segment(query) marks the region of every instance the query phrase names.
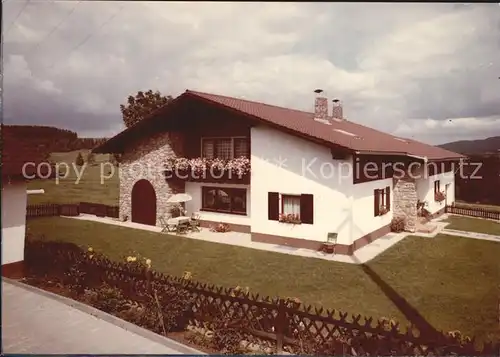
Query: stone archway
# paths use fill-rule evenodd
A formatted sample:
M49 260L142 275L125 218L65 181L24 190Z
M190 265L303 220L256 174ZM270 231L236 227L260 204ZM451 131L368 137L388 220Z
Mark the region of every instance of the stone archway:
M137 223L156 226L156 194L154 188L150 182L144 178L135 183L132 189L131 200L131 221Z

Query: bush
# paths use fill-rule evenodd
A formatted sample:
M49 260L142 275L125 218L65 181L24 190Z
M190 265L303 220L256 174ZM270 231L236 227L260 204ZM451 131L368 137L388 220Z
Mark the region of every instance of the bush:
M79 152L76 158L75 163L78 166L83 166L84 164L84 160L82 155L81 152Z
M86 159L87 164L92 165L95 163L95 155L91 152L89 152Z
M403 217L394 217L391 222L391 231L399 233L404 231L406 221L405 220Z

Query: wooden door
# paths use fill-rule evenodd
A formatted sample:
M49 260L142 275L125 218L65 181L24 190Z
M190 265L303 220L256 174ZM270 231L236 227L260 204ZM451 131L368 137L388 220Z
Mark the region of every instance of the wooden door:
M132 201L131 218L132 222L156 226L156 196L155 191L152 185L148 180L142 179L135 183L132 190L131 201Z

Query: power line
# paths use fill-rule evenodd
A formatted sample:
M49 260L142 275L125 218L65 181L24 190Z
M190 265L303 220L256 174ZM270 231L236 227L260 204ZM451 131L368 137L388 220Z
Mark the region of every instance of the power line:
M20 11L15 18L6 31L4 35L5 38L9 32L15 24L18 19L24 11L26 8L28 4L32 0L27 0L24 4Z
M77 7L81 2L81 0L75 4L75 5L61 21L54 27L52 29L42 40L38 42L30 52L30 56L35 53L42 43L46 42L51 35L55 32L61 27L63 23L65 23L68 18L73 14Z
M107 24L121 12L125 6L123 5L104 22L97 28L97 30L91 33L82 41L70 51L66 57L67 58L68 58L76 51L81 47L97 32L101 29ZM53 64L46 68L51 69L60 61L56 60Z

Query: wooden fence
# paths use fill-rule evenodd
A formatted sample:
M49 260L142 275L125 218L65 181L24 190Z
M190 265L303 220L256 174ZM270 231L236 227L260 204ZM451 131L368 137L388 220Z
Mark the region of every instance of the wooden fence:
M102 204L83 202L80 203L70 204L47 204L27 205L27 218L54 216L77 216L82 213L85 214L92 214L101 217L106 217L119 218L119 206L110 206Z
M387 355L409 355L430 356L459 355L494 355L500 347L499 343L485 343L480 347L471 340L440 332L426 333L413 327L407 329L386 321L358 315L351 315L337 311L313 307L292 299L270 298L231 289L203 284L186 279L169 276L148 269L143 265L135 263L116 263L92 252L84 252L73 244L44 241L27 242L25 261L28 270L40 275L49 274L56 274L66 280L66 284L88 288L95 288L105 283L120 290L127 301L133 301L140 306L147 306L144 297L154 295L158 301L164 302L161 312L170 304L174 304L171 290L184 292L191 297L188 309L181 310L190 324L200 327L207 327L216 315L223 319L224 325L243 332L241 339L250 340L254 338L271 343L275 352L280 353L284 350L290 350L297 354L304 351L305 346L310 346L308 354L329 355L338 354L356 356ZM78 272L73 277L71 272Z
M500 220L500 211L495 211L478 208L456 206L452 206L448 205L446 208L446 213L454 214L472 217L483 218L487 219Z

